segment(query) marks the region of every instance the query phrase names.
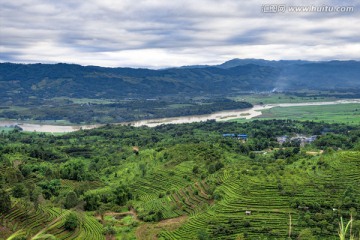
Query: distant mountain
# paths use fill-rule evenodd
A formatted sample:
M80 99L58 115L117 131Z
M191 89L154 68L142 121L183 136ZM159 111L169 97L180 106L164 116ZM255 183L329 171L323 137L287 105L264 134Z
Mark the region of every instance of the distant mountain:
M172 95L179 95L194 96L215 94L220 95L228 95L240 92L261 91L270 91L275 88L279 90L298 90L302 89L321 90L329 90L349 88L360 89L360 61L340 61L318 62L296 61L270 61L259 59L234 59L220 65L214 66L193 66L159 70L124 68L108 68L93 66L83 66L71 64L24 64L0 63L0 98L4 100L16 97L35 97L48 98L64 96L69 97L104 98L137 98L158 97Z
M260 66L283 67L291 65L298 64L312 63L311 61L297 60L280 60L278 61L274 60L254 59L243 59L235 58L218 65L213 65L212 67L223 68L223 69L227 69L239 66L242 66L250 64L258 65ZM210 67L212 66L208 65L192 65L188 66L183 66L179 68L192 68L190 69L197 68L203 68Z
M312 62L301 64L295 64L282 68L282 72L279 79L278 84L282 85L282 89L297 89L302 88L318 90L326 89L330 90L353 89L360 89L360 61L331 61L329 62Z
M250 64L259 66L275 68L279 74L278 77L272 86L277 89L283 91L290 90L294 91L302 89L317 90L334 90L355 88L356 89L360 88L360 61L320 61L288 60L271 61L262 59L241 59L235 58L218 65L212 66L223 69L230 69L236 67L249 65ZM192 66L187 66L183 68L205 68L210 66L204 65L196 65Z
M229 68L251 64L253 64L261 66L282 67L288 66L291 65L300 64L311 63L310 61L296 60L282 60L278 61L272 60L271 61L262 59L240 59L236 58L225 62L222 64L216 66L216 67L228 69Z

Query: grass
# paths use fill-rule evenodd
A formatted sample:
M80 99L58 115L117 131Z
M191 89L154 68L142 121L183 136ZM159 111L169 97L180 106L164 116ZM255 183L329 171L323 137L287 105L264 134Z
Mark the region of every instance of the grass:
M308 120L321 122L322 121L330 123L339 123L356 124L360 124L360 104L338 104L334 105L312 106L306 106L284 107L277 107L263 111L263 115L255 119L281 119L304 120Z
M67 120L30 120L32 119L22 120L8 119L0 118L0 122L4 121L6 124L11 125L15 125L15 123L19 123L19 124L23 123L30 124L49 125L56 125L65 126L70 125L74 126L79 125L85 125L83 124L74 124ZM9 127L0 127L0 129L5 128L11 128ZM22 126L20 125L19 125L20 127Z
M16 128L10 127L0 127L0 133L1 131L8 132L13 130Z
M300 97L278 93L268 93L266 94L257 94L245 95L232 98L233 100L240 101L244 101L249 102L255 105L260 104L266 104L285 103L295 103L310 102L331 101L336 100L336 98L320 97L310 97L312 96L304 97Z

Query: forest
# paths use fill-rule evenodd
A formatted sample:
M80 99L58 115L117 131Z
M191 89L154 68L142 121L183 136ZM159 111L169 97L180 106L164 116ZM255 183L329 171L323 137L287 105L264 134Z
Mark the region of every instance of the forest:
M276 120L255 121L245 123L208 121L197 123L173 125L163 125L153 128L112 125L108 124L100 128L59 135L23 132L18 129L0 133L0 239L230 239L339 239L341 234L348 239L358 239L360 232L360 126L354 125L319 123L308 121ZM313 137L313 141L303 142L299 136ZM279 138L287 136L288 141L280 142ZM346 224L351 222L351 228L346 229ZM239 134L247 137L238 139Z
M94 99L78 99L74 100L59 98L61 99L54 99L39 103L32 101L28 101L27 104L18 108L13 106L0 108L0 118L24 121L30 120L39 122L46 121L50 121L54 123L61 122L65 122L69 124L77 124L108 123L126 122L139 120L161 118L184 116L207 114L219 111L228 110L251 108L252 104L241 101L235 101L225 98L207 98L182 100L176 99L169 100L151 99L129 99L121 101L113 101L105 100L93 103Z

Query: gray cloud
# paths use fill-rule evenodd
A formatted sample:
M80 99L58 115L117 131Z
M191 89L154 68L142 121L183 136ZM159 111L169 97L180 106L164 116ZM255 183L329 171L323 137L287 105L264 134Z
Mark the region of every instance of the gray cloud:
M187 0L172 1L162 0L140 0L135 2L130 0L94 0L84 1L64 0L60 1L44 0L19 0L15 1L0 1L0 61L27 62L67 62L88 65L146 67L156 68L194 64L214 64L233 58L300 59L318 60L337 59L360 59L360 32L354 28L360 25L360 5L354 0L345 1L335 0L258 0L243 1L233 0L199 0L195 1ZM260 10L264 4L284 4L288 6L354 6L354 11L345 13L325 12L302 12L264 13Z

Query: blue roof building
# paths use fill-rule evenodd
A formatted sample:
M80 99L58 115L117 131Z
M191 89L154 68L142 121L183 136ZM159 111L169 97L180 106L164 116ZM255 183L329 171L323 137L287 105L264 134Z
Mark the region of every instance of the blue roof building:
M227 133L228 134L223 134L223 137L235 137L239 139L246 140L247 140L248 136L247 134L241 134Z
M246 140L248 137L248 135L246 134L239 134L236 136L240 139Z

